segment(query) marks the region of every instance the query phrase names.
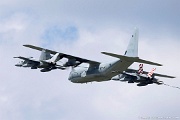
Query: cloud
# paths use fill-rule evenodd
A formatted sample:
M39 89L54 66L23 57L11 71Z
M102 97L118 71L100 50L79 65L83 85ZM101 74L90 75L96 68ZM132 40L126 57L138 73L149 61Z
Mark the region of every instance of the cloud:
M44 31L44 32L42 36L42 40L45 41L46 41L46 46L51 46L51 44L55 44L67 42L68 43L75 42L78 38L79 37L78 33L78 29L74 26L70 26L65 28L57 26L52 26L48 28Z
M8 77L5 70L2 77L5 80L1 81L1 85L3 95L0 102L4 109L1 113L2 119L9 119L13 118L20 119L64 119L68 120L69 119L111 119L138 119L138 117L151 116L164 116L168 115L173 116L177 116L178 112L163 111L166 109L165 105L173 111L179 110L173 107L179 108L176 104L176 100L178 91L174 89L155 85L150 85L146 87L139 88L135 84L131 84L113 81L107 82L83 84L73 84L67 80L69 71L62 71L58 70L47 73L40 73L39 70L33 70L13 67L16 60L12 61L11 55L16 53L16 51L7 51L9 63L6 59L0 58L5 62L3 67L14 72ZM88 56L94 60L107 61L102 59L114 60L113 58L109 58L98 53L103 49L111 50L117 53L120 51L123 53L127 45L117 44L122 42L123 40L128 43L125 39L131 36L118 30L110 30L99 31L94 33L86 31L82 31L79 33L81 37L76 44L70 45L73 47L63 50L81 56ZM143 43L140 39L140 47L141 57L151 60L157 61L155 60L163 61L162 57L166 57L166 54L157 57L160 53L157 52L158 46L153 49L150 48L153 43L147 44ZM160 71L167 71L163 73L171 73L166 66ZM164 44L162 51L167 49L168 45ZM169 93L168 98L166 94L162 94L163 90ZM118 36L117 32L121 33L125 38ZM151 99L149 95L150 92L155 99ZM35 55L38 52L34 51L30 54ZM112 35L115 39L109 41ZM86 41L82 42L85 38L90 38ZM13 114L7 116L8 111ZM150 53L150 50L154 55L151 54L147 55L146 53ZM112 47L108 49L110 42ZM145 54L141 52L146 50ZM25 53L30 55L29 51ZM168 83L172 84L174 80ZM168 100L170 105L166 104ZM98 47L100 45L104 48ZM103 40L99 39L103 37ZM175 45L180 43L174 43ZM118 46L115 49L114 46ZM175 47L173 48L177 49L179 48Z

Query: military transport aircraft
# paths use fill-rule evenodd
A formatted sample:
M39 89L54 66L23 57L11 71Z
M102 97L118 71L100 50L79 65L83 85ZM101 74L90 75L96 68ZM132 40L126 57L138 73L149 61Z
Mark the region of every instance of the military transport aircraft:
M129 83L138 83L137 86L145 86L149 84L153 84L154 83L158 85L164 84L163 81L159 81L156 77L155 79L155 76L161 77L172 78L176 78L172 76L164 75L155 73L153 72L157 69L155 68L154 68L149 72L143 71L143 64L141 64L140 63L139 68L138 70L130 69L128 69L122 73L113 77L112 80L125 82L127 81Z
M74 83L84 83L96 81L98 82L112 80L113 77L119 74L122 74L127 76L129 75L128 70L131 70L127 68L135 62L143 63L153 65L162 66L161 64L153 62L146 60L140 59L138 56L138 29L136 28L132 36L131 37L130 41L124 55L122 55L106 52L102 52L102 54L108 55L113 57L118 58L118 60L108 63L101 63L99 62L86 59L70 55L54 51L39 47L32 45L22 45L36 50L43 51L46 53L49 53L56 56L57 54L58 56L55 61L58 61L62 59L63 58L67 58L68 60L65 64L60 67L64 67L62 68L72 67L72 69L69 76L69 80ZM80 63L87 63L90 65L87 67L79 67L78 65L82 64ZM160 75L159 73L159 76L163 77L167 77L168 76ZM135 70L130 71L133 72L137 70ZM136 76L136 80L138 77L140 76ZM44 63L44 59L43 62L41 61L43 63ZM128 72L123 72L126 71Z

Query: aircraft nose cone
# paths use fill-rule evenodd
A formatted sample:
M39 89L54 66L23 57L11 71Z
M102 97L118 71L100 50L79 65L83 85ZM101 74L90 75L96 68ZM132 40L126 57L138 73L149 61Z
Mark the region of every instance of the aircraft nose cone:
M22 66L23 65L17 64L14 65L18 67Z

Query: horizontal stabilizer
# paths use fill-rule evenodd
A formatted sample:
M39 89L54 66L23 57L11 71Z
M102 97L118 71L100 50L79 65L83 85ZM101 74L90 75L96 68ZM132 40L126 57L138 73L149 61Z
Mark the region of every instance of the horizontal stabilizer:
M143 63L153 65L162 66L162 64L157 63L145 60L138 58L138 60L134 62L136 62Z
M162 66L162 64L157 63L145 60L141 59L138 57L130 57L122 55L120 55L112 53L104 52L100 52L103 54L118 58L122 60L124 60L130 62L136 62L148 64L153 65Z

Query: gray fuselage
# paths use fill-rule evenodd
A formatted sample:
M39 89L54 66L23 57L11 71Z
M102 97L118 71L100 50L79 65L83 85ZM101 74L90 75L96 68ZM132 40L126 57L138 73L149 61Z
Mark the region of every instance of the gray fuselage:
M113 62L109 63L102 63L96 66L90 66L86 68L81 67L77 67L73 68L71 72L70 71L69 79L71 82L76 83L84 83L96 81L98 82L111 80L112 77L119 74L120 73L127 69L133 62L130 62L118 60L118 61Z

